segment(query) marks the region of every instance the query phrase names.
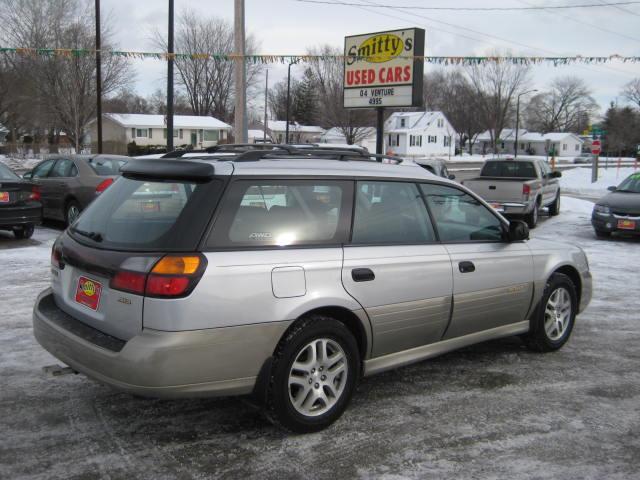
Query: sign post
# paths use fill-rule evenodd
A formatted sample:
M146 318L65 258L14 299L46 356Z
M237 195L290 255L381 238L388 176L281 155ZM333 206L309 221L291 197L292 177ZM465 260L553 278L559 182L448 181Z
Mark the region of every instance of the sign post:
M598 178L598 172L599 156L601 152L601 143L599 139L597 139L592 141L591 152L594 156L592 163L592 183L597 182Z
M377 108L377 128L376 153L382 154L384 149L384 107L422 107L422 88L423 84L425 31L418 28L374 33L345 37L345 51L343 103L344 108Z

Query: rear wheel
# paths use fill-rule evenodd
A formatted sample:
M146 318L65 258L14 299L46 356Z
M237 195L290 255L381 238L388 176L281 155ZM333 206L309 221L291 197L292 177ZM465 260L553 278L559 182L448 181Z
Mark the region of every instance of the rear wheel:
M538 222L539 208L539 204L536 202L531 212L527 215L526 214L525 220L528 225L530 229L534 229L536 226Z
M318 431L327 427L340 417L348 405L356 385L360 370L360 359L356 340L348 329L340 322L332 318L321 315L311 315L302 319L286 336L280 343L275 353L267 396L267 413L274 423L288 430L298 433L304 433Z
M81 212L80 206L78 202L74 200L72 200L67 203L65 210L65 220L67 225L70 225L77 219Z
M557 196L554 202L554 203L549 206L549 215L551 216L555 216L559 214L560 210L560 193L558 192Z
M14 227L13 230L14 236L18 239L27 239L31 238L34 232L34 225L30 224L29 225L25 225L20 227Z
M572 332L577 312L577 296L575 287L569 276L559 273L555 273L548 280L544 290L542 298L530 322L530 331L525 337L525 341L530 349L541 352L546 352L558 350L567 342Z
M595 229L595 233L598 238L610 238L611 236L611 232Z

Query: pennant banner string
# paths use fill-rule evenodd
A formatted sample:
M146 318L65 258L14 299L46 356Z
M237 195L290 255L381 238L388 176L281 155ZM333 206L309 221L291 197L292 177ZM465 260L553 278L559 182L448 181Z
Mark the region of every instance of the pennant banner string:
M547 63L556 66L575 64L601 64L615 61L625 63L640 63L640 56L625 56L614 54L608 56L584 55L554 57L541 56L396 56L387 58L379 55L368 57L349 55L240 55L228 53L209 53L203 52L191 53L144 52L136 51L100 50L101 55L134 59L149 59L166 61L171 57L175 60L194 60L235 61L242 58L247 62L256 64L291 63L307 63L323 61L345 62L366 61L374 58L376 62L381 62L395 58L412 59L430 64L466 66L505 62L522 65L531 65ZM0 53L36 57L55 57L74 58L88 56L95 56L97 51L93 49L33 48L0 47Z

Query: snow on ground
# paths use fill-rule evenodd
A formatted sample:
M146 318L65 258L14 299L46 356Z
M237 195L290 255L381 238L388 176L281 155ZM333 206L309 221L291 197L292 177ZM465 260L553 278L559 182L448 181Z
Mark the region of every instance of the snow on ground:
M559 352L547 354L530 353L516 337L486 343L362 380L346 414L327 431L303 436L286 435L265 422L257 410L243 399L147 400L112 391L77 374L50 379L42 373L41 367L55 362L32 338L31 309L36 294L48 284L50 247L57 232L39 227L33 240L19 242L0 232L0 377L0 478L18 479L77 478L203 478L286 479L290 478L477 479L640 479L640 297L635 293L640 282L640 240L623 239L596 240L589 222L592 203L563 196L560 216L542 220L531 236L579 244L587 252L594 277L594 298L588 310L579 316L571 341Z
M599 168L598 173L598 181L591 184L592 174L591 167L581 167L563 171L560 181L562 192L593 197L599 197L605 195L609 186L616 186L633 173L640 171L632 167L624 167L618 168L614 165L607 169L603 168Z

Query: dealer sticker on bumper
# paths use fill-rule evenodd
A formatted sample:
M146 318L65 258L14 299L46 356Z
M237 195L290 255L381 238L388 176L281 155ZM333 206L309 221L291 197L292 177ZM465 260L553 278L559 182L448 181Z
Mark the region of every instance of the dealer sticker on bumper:
M75 301L95 311L98 309L101 295L102 285L98 282L82 276L78 280L78 282L75 297Z

